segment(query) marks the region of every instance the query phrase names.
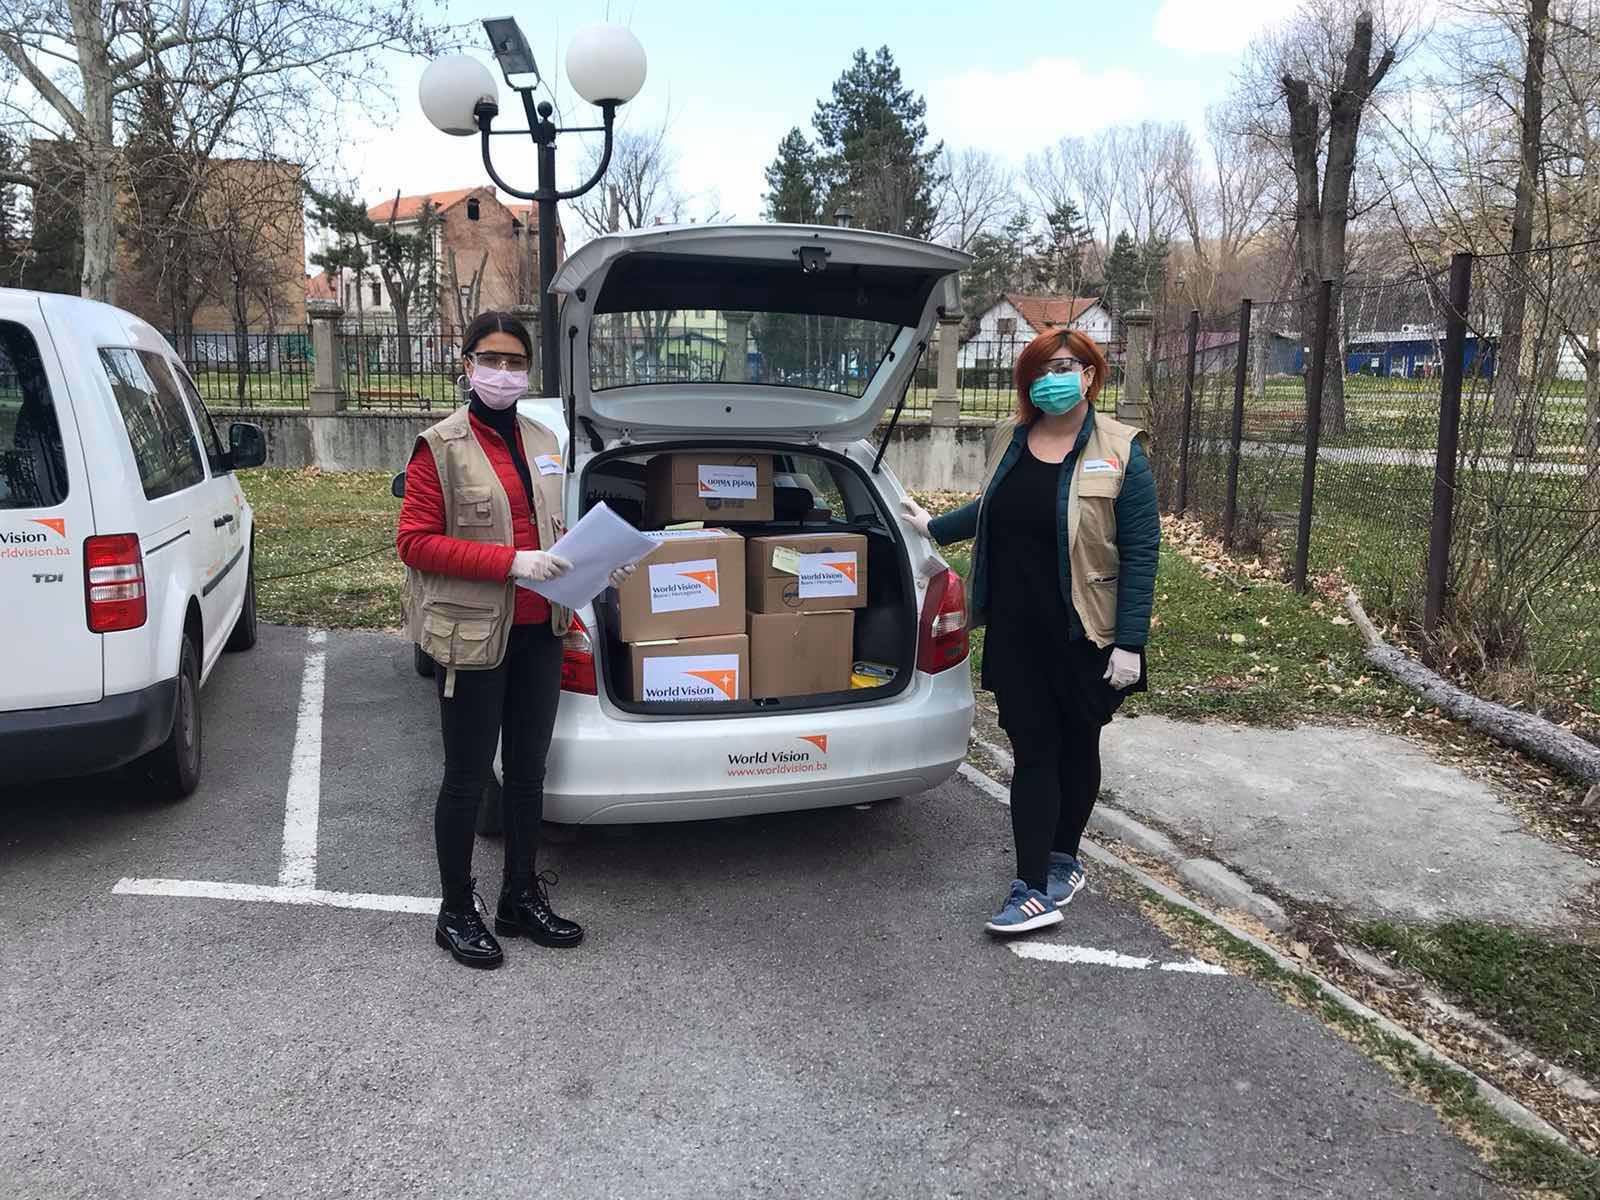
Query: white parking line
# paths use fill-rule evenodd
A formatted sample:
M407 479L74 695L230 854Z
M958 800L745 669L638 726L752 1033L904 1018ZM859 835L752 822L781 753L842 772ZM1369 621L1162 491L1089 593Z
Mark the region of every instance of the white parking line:
M1019 958L1061 963L1103 966L1135 970L1151 969L1196 974L1227 975L1225 968L1197 959L1160 963L1151 958L1126 955L1116 952L1089 947L1045 942L1010 942L1007 947Z
M113 888L113 894L196 898L398 912L433 915L438 912L440 899L399 895L335 892L309 887L270 886L211 881L123 878Z
M321 772L323 712L326 659L326 631L310 630L307 640L312 650L306 654L286 798L280 885L286 888L315 888Z

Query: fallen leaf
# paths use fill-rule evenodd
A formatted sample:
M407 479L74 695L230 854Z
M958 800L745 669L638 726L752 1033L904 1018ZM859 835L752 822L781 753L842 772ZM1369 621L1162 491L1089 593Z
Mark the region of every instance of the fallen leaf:
M1241 645L1245 644L1247 639L1242 633L1236 633L1231 634L1231 640L1234 644Z

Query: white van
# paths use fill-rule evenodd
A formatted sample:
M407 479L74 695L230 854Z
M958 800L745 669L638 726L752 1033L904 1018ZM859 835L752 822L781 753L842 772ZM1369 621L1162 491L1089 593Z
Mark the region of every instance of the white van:
M162 795L186 796L199 782L203 757L199 692L224 650L247 650L256 640L252 513L232 472L265 462L265 439L259 426L234 422L224 443L178 355L155 329L121 309L74 297L0 288L0 604L8 645L0 670L0 785L85 774L143 760Z
M907 238L839 228L762 225L656 228L596 238L571 256L557 276L564 397L573 414L566 503L568 527L600 500L644 529L643 487L651 459L675 451L755 451L775 456L775 520L737 526L739 533L847 532L865 537L869 561L867 606L856 611L853 656L886 666L894 677L881 686L803 697L716 702L632 702L613 593L582 609L564 650L563 684L546 781L545 817L559 823L622 823L697 819L877 801L920 792L949 779L966 755L974 708L963 585L929 543L900 519L901 487L869 438L889 409L900 404L939 314L957 307L955 273L971 261L966 254ZM746 346L743 363L727 346Z

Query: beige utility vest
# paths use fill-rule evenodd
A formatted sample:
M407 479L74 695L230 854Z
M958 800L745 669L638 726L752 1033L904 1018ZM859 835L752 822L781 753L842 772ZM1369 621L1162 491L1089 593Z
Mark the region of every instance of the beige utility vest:
M1120 566L1115 505L1122 489L1131 450L1135 442L1147 443L1147 433L1096 412L1093 425L1080 453L1069 485L1067 523L1072 603L1088 637L1102 649L1114 643ZM1014 436L1017 426L1013 418L996 426L979 500L978 539L983 537L983 503ZM984 624L984 614L976 609L969 582L968 598L974 626Z
M515 591L512 581L479 581L423 572L408 568L402 606L412 640L447 671L446 695L453 694L454 669L492 669L503 661L514 621ZM463 407L419 435L434 456L446 513L444 533L454 538L505 546L515 545L510 501L490 459L472 431L468 410ZM554 434L540 424L519 416L518 425L525 455L532 469L534 516L541 548L550 549L564 529L564 473L542 474L534 464L539 457L549 455L560 461L560 446ZM571 626L571 611L551 604L551 625L556 636L564 636Z

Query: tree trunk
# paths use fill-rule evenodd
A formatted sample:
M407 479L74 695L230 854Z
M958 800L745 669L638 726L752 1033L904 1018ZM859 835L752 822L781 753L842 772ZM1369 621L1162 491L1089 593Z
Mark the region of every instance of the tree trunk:
M83 89L82 125L72 130L78 146L83 172L80 212L83 254L80 288L82 296L110 303L115 301L117 181L117 157L113 119L113 82L99 0L68 0Z
M1587 349L1583 357L1585 369L1585 434L1584 443L1591 459L1600 451L1600 330L1591 327L1588 338Z
M248 321L236 312L234 319L236 381L236 399L242 407L246 400L248 388L249 364Z
M409 316L409 301L402 301L392 293L391 300L394 310L398 343L399 368L401 375L409 379L414 374L414 369Z
M1501 367L1494 385L1494 416L1497 421L1510 421L1516 413L1516 399L1523 355L1524 322L1528 295L1528 254L1532 245L1535 193L1537 189L1542 140L1544 75L1549 16L1549 0L1529 0L1527 31L1527 52L1522 91L1522 119L1520 125L1520 156L1507 268L1510 285L1504 312L1498 357ZM1520 421L1515 440L1518 446L1531 452L1532 431Z

